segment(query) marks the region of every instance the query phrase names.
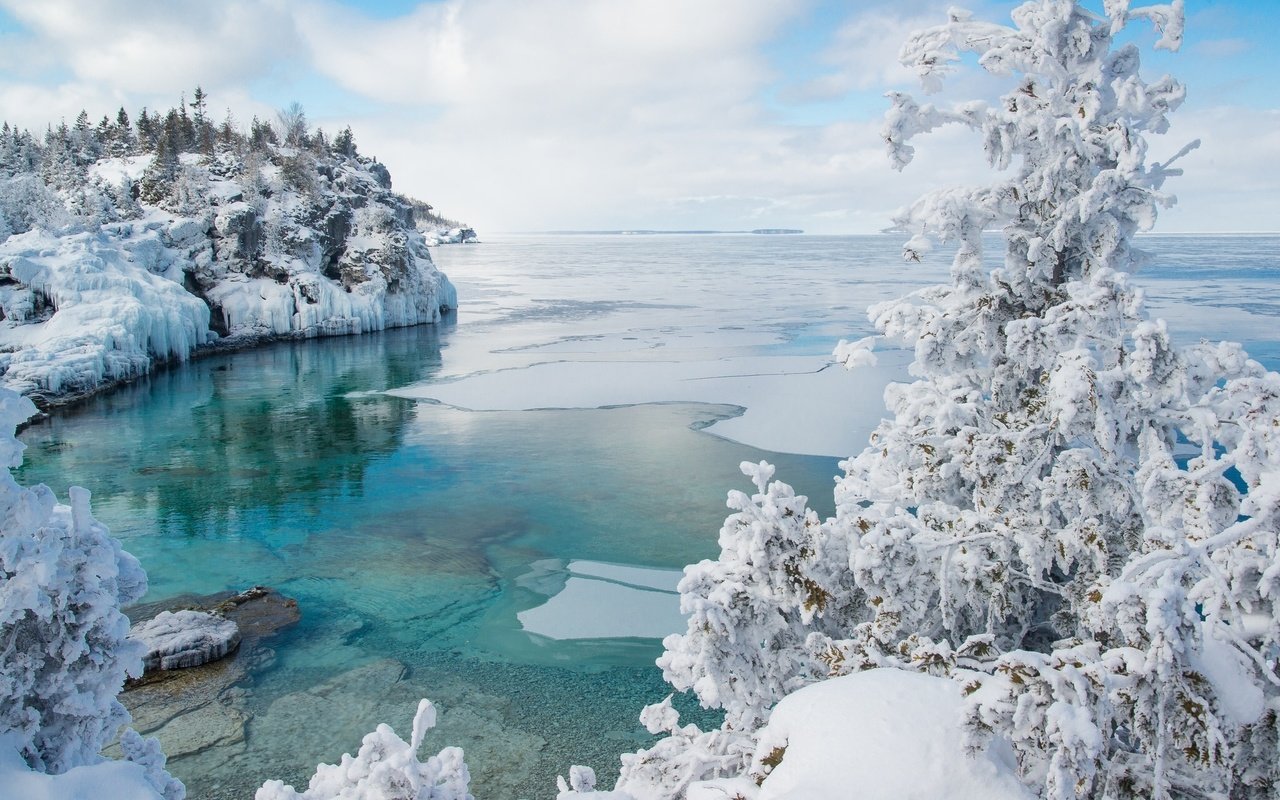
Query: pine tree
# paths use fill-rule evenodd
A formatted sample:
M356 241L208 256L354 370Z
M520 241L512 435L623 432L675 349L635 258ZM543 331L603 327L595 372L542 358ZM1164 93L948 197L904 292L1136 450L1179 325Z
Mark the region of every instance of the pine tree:
M71 134L71 148L76 167L82 169L86 168L97 160L102 151L102 143L99 139L86 111L81 110Z
M139 113L136 123L138 145L144 153L155 153L161 129L161 125L157 117L148 114L147 108L143 107Z
M228 148L239 144L243 138L238 131L234 117L230 108L228 108L224 120L219 127L216 140L218 144Z
M133 155L137 149L137 144L130 118L122 106L117 113L115 122L112 128L112 132L110 154L117 157Z
M194 91L192 106L193 146L195 150L207 156L213 156L216 135L214 127L207 117L207 95L199 85Z
M0 587L0 629L8 646L0 654L5 679L0 686L0 734L7 735L29 767L41 772L57 773L102 760L99 751L116 737L118 726L129 723L129 714L115 698L127 675L141 675L140 646L125 639L130 623L120 611L121 605L139 600L146 591L146 576L140 566L91 514L88 491L77 487L70 489L70 507L57 504L48 486L20 487L9 472L21 464L23 447L13 436L14 428L37 410L29 399L0 388L0 447L4 468L0 478L0 503L7 523L0 535Z
M334 139L332 145L332 151L337 154L352 158L357 157L357 150L351 128L347 125Z
M270 124L262 121L255 115L251 121L250 132L250 144L252 148L258 151L266 151L268 144L277 144L279 140L274 130Z
M906 256L920 258L933 238L955 243L951 282L871 310L881 333L915 343L914 384L894 386L885 394L894 417L879 426L868 449L849 462L837 492L838 514L825 533L844 540L858 585L871 601L872 617L829 645L847 669L881 665L952 674L970 693L973 736L1002 735L1014 744L1024 774L1047 797L1271 796L1279 786L1274 762L1259 764L1251 754L1276 741L1277 678L1264 659L1280 642L1272 579L1278 528L1271 485L1280 447L1272 422L1280 406L1280 382L1230 344L1174 349L1163 323L1149 321L1128 276L1143 260L1132 240L1172 198L1160 192L1171 163L1146 165L1146 134L1165 132L1185 90L1169 76L1148 83L1140 76L1138 48L1113 42L1131 18L1151 20L1162 33L1158 46L1176 49L1182 36L1181 4L1130 9L1127 2L1109 2L1102 21L1070 0L1037 0L1014 11L1012 28L978 22L956 11L945 25L916 34L902 51L930 89L967 50L990 72L1011 77L1014 88L994 108L970 102L945 111L896 93L885 134L898 167L912 160L911 137L951 122L979 130L993 166L1014 168L1014 177L980 189L936 191L914 204L898 222L914 234ZM988 274L982 267L982 230L1003 226L1004 265ZM1173 456L1180 439L1203 448L1189 464ZM1224 474L1239 469L1244 494Z

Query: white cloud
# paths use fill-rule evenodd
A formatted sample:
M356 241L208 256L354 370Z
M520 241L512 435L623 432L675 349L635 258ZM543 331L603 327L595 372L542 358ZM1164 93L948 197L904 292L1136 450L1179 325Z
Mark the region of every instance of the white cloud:
M174 92L203 82L229 84L253 78L263 72L273 60L292 55L298 44L288 7L279 0L211 2L199 0L96 0L90 3L67 0L4 0L3 6L18 20L29 28L40 43L47 60L69 70L79 82L107 86L121 93L149 93Z
M1223 231L1280 231L1280 209L1276 206L1280 193L1280 110L1217 107L1204 110L1178 112L1171 116L1172 128L1151 151L1154 161L1169 157L1188 141L1199 138L1203 144L1176 165L1185 169L1185 175L1168 179L1165 190L1178 196L1177 204L1162 214L1157 230L1200 232Z
M783 226L828 232L872 231L886 225L892 212L928 188L990 180L977 144L965 131L945 130L920 140L919 159L902 174L890 171L879 136L880 121L850 108L847 122L809 126L784 124L765 103L771 91L797 104L911 83L895 60L902 38L915 27L942 21L946 0L850 3L851 17L813 47L825 72L801 84L765 54L778 32L805 20L806 5L786 0L461 0L426 3L403 17L378 21L334 2L150 0L0 0L28 30L0 41L0 117L38 131L85 108L96 116L122 105L133 115L139 107L166 108L198 83L211 93L216 116L228 105L242 122L255 114L266 118L294 82L320 92L333 84L328 107L310 117L331 132L350 123L363 150L390 165L398 187L484 228L513 230L602 227L730 228ZM1271 111L1176 113L1175 133L1205 138L1205 148L1186 161L1188 176L1169 185L1183 200L1162 219L1161 229L1277 228L1280 150ZM963 72L956 84L965 96L989 93L992 85ZM346 97L360 107L341 108Z

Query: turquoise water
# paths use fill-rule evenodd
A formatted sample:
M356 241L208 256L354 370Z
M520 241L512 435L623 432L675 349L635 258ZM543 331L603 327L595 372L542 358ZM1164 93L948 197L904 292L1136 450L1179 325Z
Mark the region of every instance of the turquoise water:
M143 563L151 577L151 599L267 584L299 600L304 621L276 643L277 663L254 677L246 708L255 715L244 747L218 747L172 763L195 797L246 796L267 777L300 781L321 761L333 762L381 720L406 728L418 696L429 696L445 711L433 745L456 744L467 750L479 797L548 796L556 773L579 761L614 768L618 753L644 744L637 711L665 694L653 660L661 649L654 639L553 640L523 632L515 614L544 600L564 581L552 572L550 589L519 584L535 565L579 559L673 569L714 554L725 489L745 484L736 464L768 457L819 498L836 470L834 459L777 456L742 447L695 429L735 409L681 404L518 413L471 412L366 393L430 377L451 334L447 325L265 348L205 359L167 371L26 430L27 462L19 480L48 483L63 497L68 483L90 488L96 513ZM293 694L388 657L410 670L405 680L346 685L343 699L327 706ZM315 717L301 720L285 708L309 706Z
M243 737L170 762L194 798L249 798L263 780L278 777L301 787L318 761L335 762L380 721L407 735L416 700L429 696L443 711L428 746L462 745L474 777L474 793L485 800L554 797L554 776L575 763L590 764L610 786L619 755L649 741L636 715L668 692L652 662L661 649L658 638L626 635L642 599L675 603L669 590L683 565L716 554L726 489L748 489L738 462L767 459L825 516L837 459L768 453L715 436L714 422L740 413L736 406L672 402L617 407L479 412L388 396L381 391L454 380L478 371L520 369L555 360L607 363L661 360L679 363L828 353L835 340L869 334L862 308L946 275L943 259L911 271L899 265L895 237L737 237L508 237L473 247L439 248L434 255L458 285L463 308L440 326L263 347L174 367L57 415L21 435L30 448L19 481L90 488L95 512L140 560L151 575L150 600L266 584L298 599L304 620L272 642L276 658L254 672L233 699L250 718ZM1177 339L1238 338L1274 369L1276 348L1276 237L1144 239L1158 261L1140 277ZM557 639L524 629L529 614L585 587L615 595L569 607L566 625L590 618L618 635ZM615 577L584 581L583 569ZM846 391L870 391L853 377Z

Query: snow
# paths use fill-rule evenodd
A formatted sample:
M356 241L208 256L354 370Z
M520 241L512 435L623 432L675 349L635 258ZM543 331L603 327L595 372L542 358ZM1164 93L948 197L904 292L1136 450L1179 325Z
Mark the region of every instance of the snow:
M30 771L7 737L0 736L0 800L165 800L146 779L146 768L140 764L124 761L109 761L76 767L56 776Z
M300 792L278 780L268 781L255 793L255 800L400 800L406 798L417 800L474 800L468 789L470 776L460 748L446 747L437 755L420 762L417 756L424 736L436 723L436 709L429 700L423 699L419 703L414 720L410 742L405 742L386 724L379 724L375 731L365 736L356 757L345 753L338 765L319 765L306 790Z
M175 612L163 611L150 620L132 626L128 638L141 643L147 650L143 658L146 671L167 670L196 666L224 657L238 645L240 638L237 623L206 612L187 610L180 610Z
M1193 652L1188 660L1191 667L1201 672L1212 685L1222 709L1235 724L1243 726L1256 723L1266 709L1266 698L1262 688L1251 679L1252 667L1244 655L1228 642L1229 632L1226 627L1202 622L1201 629L1201 647L1199 652Z
M862 390L851 394L848 375L825 356L760 356L674 362L656 361L562 361L469 376L449 383L416 385L388 392L396 396L436 401L471 410L522 410L542 408L587 408L648 403L686 401L745 406L742 415L714 423L707 431L728 439L770 451L844 457L861 449L884 413L883 387L902 376L908 355L901 350L882 353L878 364L861 367L856 376Z
M518 613L518 618L525 631L558 640L631 637L660 638L684 629L686 622L680 611L680 601L676 588L681 576L680 571L650 569L573 560L567 567L569 576L563 588L541 605Z
M117 185L124 179L136 182L141 179L146 168L152 162L152 156L135 156L100 159L88 168L90 180L96 178L109 185Z
M1034 796L1017 780L1010 752L998 742L971 757L965 750L963 732L964 704L959 685L948 679L893 669L874 669L817 683L796 691L779 702L761 733L754 761L755 768L777 748L785 748L781 761L767 776L753 800L818 800L856 797L862 800L1025 800Z
M0 324L0 340L17 348L16 352L0 354L0 367L6 370L1 383L22 393L40 389L54 393L88 388L101 383L133 377L146 372L153 359L184 358L208 337L209 312L205 304L175 283L134 264L123 243L104 232L88 232L59 236L37 229L0 242L0 272L18 283L0 289L5 318ZM156 242L156 231L139 230L140 238ZM52 304L52 314L45 319L38 311L41 304Z
M960 685L953 680L898 669L874 669L813 683L786 696L776 704L766 725L759 730L749 774L694 781L679 795L687 800L847 800L936 800L1030 800L1036 795L1018 780L1012 749L998 737L972 755L964 745L965 702ZM631 781L613 792L591 792L588 785L578 791L561 791L556 800L653 800L670 797L669 791L642 782Z

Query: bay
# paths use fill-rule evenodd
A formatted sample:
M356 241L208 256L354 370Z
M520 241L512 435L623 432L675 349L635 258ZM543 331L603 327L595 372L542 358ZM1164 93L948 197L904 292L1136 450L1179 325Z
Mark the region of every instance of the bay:
M170 762L196 798L247 798L268 777L303 785L317 762L335 762L380 721L406 734L418 697L430 697L444 712L428 747L463 746L479 798L554 797L554 775L585 762L609 785L620 754L650 741L635 717L668 691L654 665L662 633L680 630L673 587L683 565L715 555L727 489L750 489L737 463L766 459L826 516L839 455L851 454L877 419L882 382L901 374L906 355L889 349L877 374L828 369L835 340L869 335L865 306L946 277L944 256L910 268L899 262L897 237L650 236L511 236L433 251L458 286L462 308L442 325L262 347L179 365L55 415L22 433L29 448L19 481L89 487L96 513L141 561L151 577L149 600L268 584L299 600L304 620L272 643L275 658L253 671L232 699L249 718L240 741L223 742ZM1277 355L1277 237L1143 237L1156 259L1137 277L1178 341L1235 337L1274 369Z

